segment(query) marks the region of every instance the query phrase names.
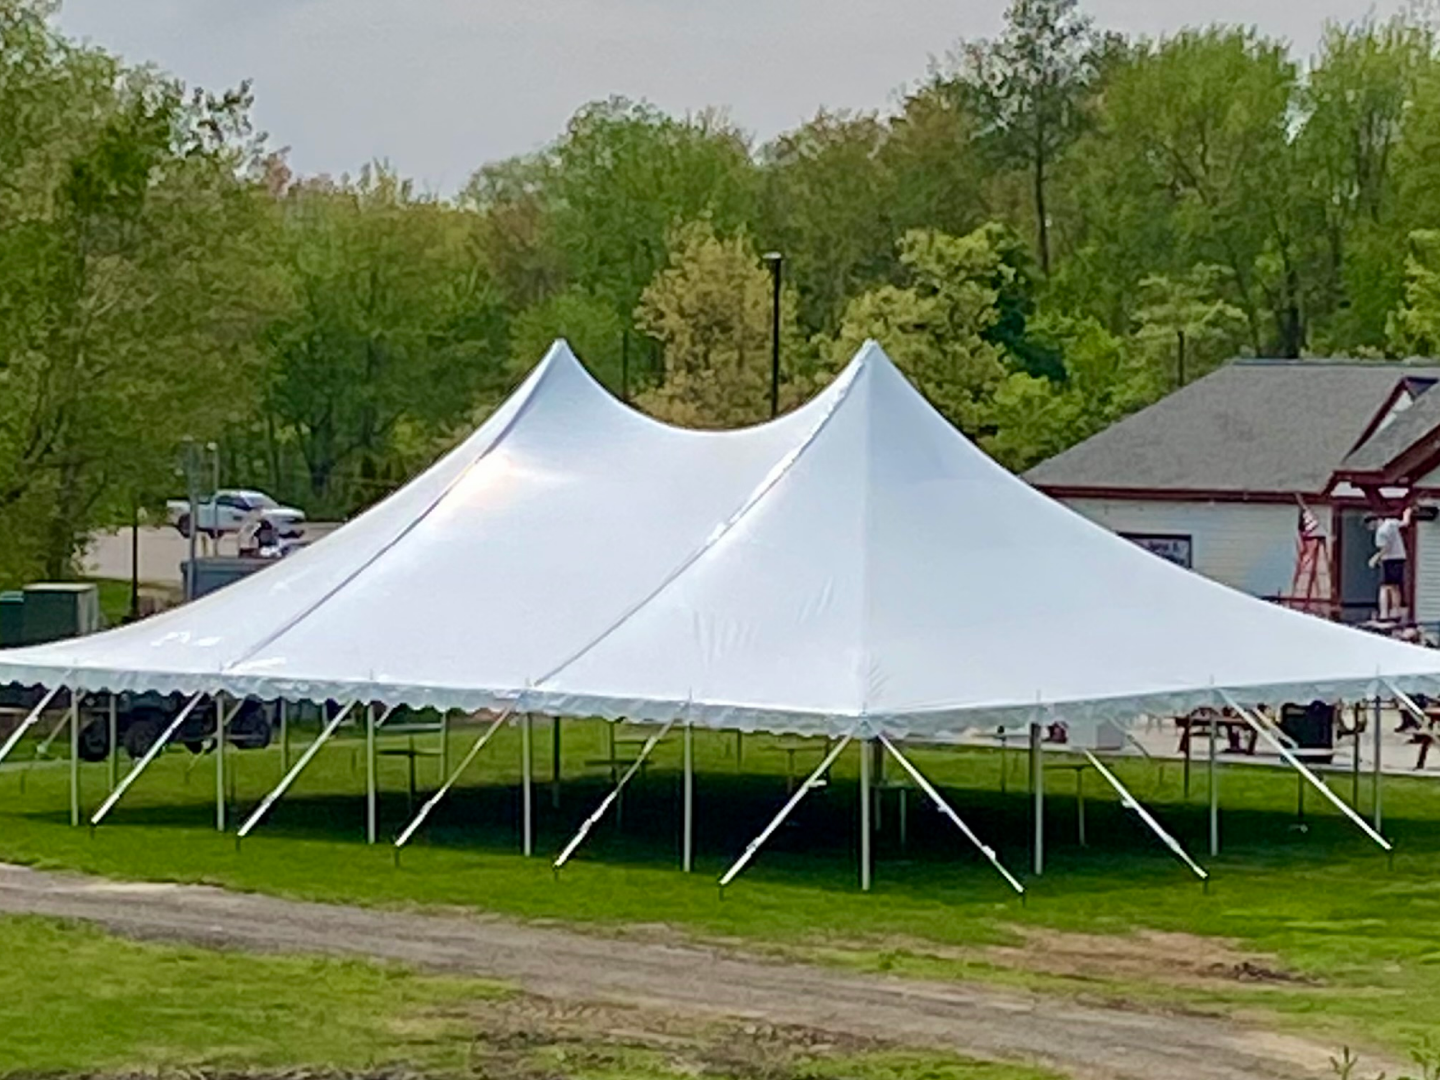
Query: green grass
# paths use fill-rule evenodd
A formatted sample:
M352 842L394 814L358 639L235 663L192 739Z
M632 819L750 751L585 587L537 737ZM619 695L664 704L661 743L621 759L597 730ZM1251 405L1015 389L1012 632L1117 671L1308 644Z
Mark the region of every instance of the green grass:
M609 786L605 767L581 764L604 756L603 730L596 724L566 725L563 806L550 807L548 726L536 725L536 859L519 857L519 732L502 732L396 867L389 844L363 845L364 755L353 738L325 750L244 847L214 832L213 761L177 753L164 756L96 833L68 828L66 769L54 763L0 772L0 859L134 878L207 882L298 897L389 905L452 906L604 926L658 922L861 967L944 977L978 978L1111 997L1169 1002L1265 1017L1328 1040L1405 1051L1432 1027L1440 991L1440 785L1416 780L1386 780L1386 830L1399 844L1394 864L1312 792L1307 800L1308 832L1295 830L1296 780L1273 770L1226 767L1222 780L1226 852L1218 860L1205 859L1206 814L1203 769L1185 799L1179 765L1128 761L1117 770L1133 790L1215 875L1208 894L1091 776L1087 779L1090 847L1077 847L1072 773L1049 774L1048 868L1022 905L946 821L911 796L909 849L898 848L893 792L876 842L876 891L867 897L855 889L856 754L847 752L829 787L811 796L722 899L715 880L785 799L786 756L768 739L748 737L737 768L733 736L697 732L697 873L678 873L678 735L657 750L655 765L625 798L623 827L605 820L557 881L548 863ZM1036 973L997 962L984 947L1010 941L1025 927L1120 936L1141 928L1221 937L1306 982L1257 985L1239 981L1180 987L1158 974ZM1029 811L1022 755L1011 752L1002 795L999 754L981 751L918 752L916 760L1014 872L1028 864ZM230 753L235 812L247 812L279 777L278 752ZM380 758L382 835L394 835L409 817L406 758ZM93 808L104 793L105 765L83 768L84 803ZM434 786L438 761L419 758L420 795ZM476 732L452 733L452 762ZM818 760L817 749L796 756L797 773ZM1349 777L1338 777L1334 787L1348 796Z
M220 1068L275 1068L314 1066L363 1069L391 1063L407 1063L442 1071L458 1070L465 1064L470 1029L454 1013L502 994L498 987L475 980L418 976L402 969L352 961L290 957L261 957L237 953L132 943L96 930L25 917L0 920L0 1074L200 1066Z
M561 1034L527 1024L519 1007L508 1031L486 1012L512 996L502 987L477 980L419 975L399 967L320 958L258 956L228 951L137 943L114 938L97 929L35 918L0 918L0 1076L100 1071L181 1069L288 1070L299 1068L374 1070L395 1066L436 1076L502 1076L516 1080L621 1080L676 1080L697 1074L690 1058L712 1066L713 1049L700 1037L667 1054L628 1045L602 1029ZM982 1064L947 1055L881 1052L811 1055L782 1045L750 1045L751 1054L764 1054L765 1075L782 1080L1052 1080L1053 1074L1019 1066ZM704 1073L721 1078L731 1075L722 1062Z
M131 603L131 582L122 580L102 579L93 579L91 583L97 586L100 609L106 626L111 627L119 627L129 614Z

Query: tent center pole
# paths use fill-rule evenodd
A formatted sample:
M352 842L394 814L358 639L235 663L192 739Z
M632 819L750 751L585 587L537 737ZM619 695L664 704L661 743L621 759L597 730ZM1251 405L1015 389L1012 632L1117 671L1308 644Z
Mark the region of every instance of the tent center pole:
M860 886L862 891L870 891L872 874L871 855L872 827L871 823L872 795L872 743L863 740L860 744L860 779L859 783L860 833Z

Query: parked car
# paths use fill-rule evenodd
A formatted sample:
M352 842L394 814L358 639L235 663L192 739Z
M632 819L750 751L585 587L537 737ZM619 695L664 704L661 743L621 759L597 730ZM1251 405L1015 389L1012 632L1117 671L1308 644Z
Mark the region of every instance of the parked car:
M213 537L236 533L251 514L256 511L273 525L281 539L295 539L303 533L305 514L298 509L282 506L269 496L259 491L232 489L219 491L196 505L196 521L192 523L189 500L171 500L166 503L169 522L188 538L194 523L200 533Z

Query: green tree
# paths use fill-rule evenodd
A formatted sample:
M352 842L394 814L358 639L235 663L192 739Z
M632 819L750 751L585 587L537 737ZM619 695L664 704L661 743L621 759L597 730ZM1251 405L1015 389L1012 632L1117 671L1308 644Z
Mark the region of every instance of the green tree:
M622 356L627 344L623 339L629 328L610 304L578 289L570 289L558 293L524 310L512 320L510 327L510 365L513 373L528 372L557 338L565 338L590 371L616 395L632 390L640 381L643 369L638 362L638 347L634 358Z
M729 428L759 422L769 417L771 368L772 282L747 236L719 237L708 222L694 222L672 233L670 261L644 292L635 315L638 326L663 346L663 375L660 384L638 396L637 403L657 417L679 425L706 428ZM782 403L792 404L805 388L795 375L802 342L795 328L795 297L788 289L782 295L782 350L788 363L781 388Z
M1190 273L1174 279L1157 274L1140 282L1140 302L1135 333L1135 342L1147 357L1159 385L1177 388L1212 371L1243 350L1248 330L1243 312L1222 298L1223 268L1203 264L1192 269Z
M961 238L922 229L908 233L899 243L899 259L907 274L904 285L884 285L852 300L830 351L832 367L846 362L866 339L874 337L936 407L972 438L989 431L991 397L1007 376L1003 349L986 337L999 321L998 296L1013 276L995 242L995 231L983 228Z
M434 198L417 195L410 184L384 168L366 168L355 181L299 183L284 196L283 255L297 303L267 331L271 370L265 403L279 437L293 437L306 469L310 498L333 510L347 511L399 479L387 459L397 427L408 420L444 428L467 416L476 397L492 397L507 383L506 346L498 300L474 233L474 216Z
M1080 12L1077 0L1012 0L1005 13L1005 29L998 39L961 45L957 77L968 90L983 125L981 138L1001 164L1020 166L1029 174L1038 259L1043 275L1052 270L1048 197L1052 165L1080 131L1087 91L1095 75L1100 44L1089 17Z

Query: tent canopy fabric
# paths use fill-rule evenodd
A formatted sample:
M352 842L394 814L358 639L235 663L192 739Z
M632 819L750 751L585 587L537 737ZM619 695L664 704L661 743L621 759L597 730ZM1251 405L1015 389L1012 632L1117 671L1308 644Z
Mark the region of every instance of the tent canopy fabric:
M698 432L667 427L614 400L559 342L518 391L470 438L415 481L319 543L219 592L161 616L88 638L0 653L0 680L103 690L177 691L670 720L734 729L958 738L970 728L1047 718L1120 720L1217 702L1222 691L1244 704L1440 690L1440 653L1383 639L1250 598L1163 561L1051 501L994 463L936 412L872 342L818 397L782 419L738 432Z

